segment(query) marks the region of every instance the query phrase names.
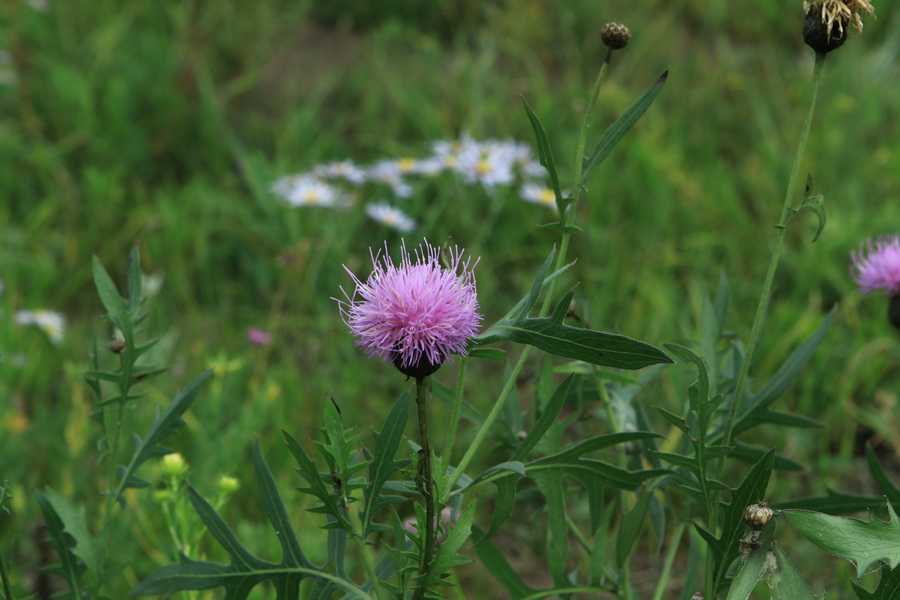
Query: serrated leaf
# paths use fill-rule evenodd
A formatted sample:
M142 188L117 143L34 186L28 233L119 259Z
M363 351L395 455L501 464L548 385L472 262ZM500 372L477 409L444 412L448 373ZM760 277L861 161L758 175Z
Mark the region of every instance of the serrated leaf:
M394 460L406 426L409 403L409 398L407 394L403 394L395 403L388 415L376 441L375 452L369 466L369 478L364 493L365 502L362 511L362 523L363 537L367 537L371 530L377 500L385 483L391 475L398 467L398 463Z
M884 497L862 496L829 491L828 496L804 498L774 504L773 508L780 510L794 509L815 511L835 515L844 515L862 512L874 512L884 509Z
M66 525L54 506L49 496L43 493L38 493L37 498L51 542L61 563L58 572L68 583L71 595L74 600L80 600L85 597L81 582L81 575L83 568L74 552L77 547L77 540L72 532L68 531Z
M253 448L253 457L257 480L263 496L263 509L282 548L282 561L278 564L259 559L243 546L232 531L208 502L189 485L187 489L189 501L211 535L228 554L231 562L227 565L183 558L179 564L164 567L139 583L131 594L136 596L167 595L182 591L204 590L221 587L225 588L227 600L246 600L253 589L262 582L270 582L281 600L298 600L300 582L307 577L325 580L356 598L371 599L368 594L344 578L316 569L308 561L299 546L268 466L257 445Z
M194 401L199 390L211 376L211 371L206 371L178 393L163 414L157 416L150 430L139 443L131 460L124 470L118 487L114 494L114 500L122 502L122 493L134 480L138 469L148 460L159 456L169 450L160 448L161 441L182 423L182 417Z
M604 161L623 137L643 115L652 104L661 91L668 77L668 71L665 71L651 87L634 103L604 132L595 148L584 159L582 174L582 184L586 181L589 174L593 168Z
M465 508L459 518L450 528L446 537L438 548L437 553L432 562L428 576L424 585L429 589L433 589L441 579L444 574L460 563L459 552L471 534L476 506L474 502Z
M300 490L317 498L323 505L324 512L334 519L336 523L348 531L352 532L352 525L344 510L339 506L337 498L329 492L321 478L316 465L295 439L286 432L282 431L283 436L290 452L294 458L301 476L305 479L309 487Z
M868 521L813 512L789 510L783 513L788 523L805 537L824 550L849 561L855 565L859 577L873 564L880 561L886 562L893 570L900 562L900 522L891 504L887 502L889 517L887 522L876 519Z
M896 510L900 505L900 491L888 477L882 468L870 444L866 444L866 459L871 475L878 485L881 491L889 500Z

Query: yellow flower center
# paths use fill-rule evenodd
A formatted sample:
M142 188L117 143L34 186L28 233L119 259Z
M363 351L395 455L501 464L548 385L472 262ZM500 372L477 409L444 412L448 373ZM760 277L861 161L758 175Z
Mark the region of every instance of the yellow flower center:
M492 171L492 167L490 161L483 159L478 162L476 166L476 170L479 175L484 175Z
M548 188L544 188L540 194L540 203L548 205L555 205L555 194L552 190Z
M399 170L403 173L409 173L414 169L415 165L415 160L410 158L404 158L398 161L398 166Z

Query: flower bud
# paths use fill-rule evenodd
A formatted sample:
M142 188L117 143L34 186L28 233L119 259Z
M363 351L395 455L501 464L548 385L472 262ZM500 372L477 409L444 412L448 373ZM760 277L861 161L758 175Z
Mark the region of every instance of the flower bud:
M173 500L173 495L170 490L166 489L161 489L153 492L152 496L154 501L158 503L164 503Z
M188 466L182 455L179 453L172 453L164 455L162 470L165 475L172 477L182 477L188 472Z
M631 38L631 33L628 27L622 24L613 22L609 22L602 27L600 32L603 43L609 48L613 50L621 49L627 46Z
M891 297L889 304L888 318L891 324L900 331L900 294L896 294Z
M394 364L398 370L406 376L418 379L432 375L441 367L442 363L434 364L430 360L426 355L422 355L420 359L414 364L407 366L403 366L403 358L401 354L397 353L394 360Z
M124 340L118 337L112 339L109 343L109 350L115 354L119 354L125 350L126 344Z
M218 489L223 494L229 495L237 492L240 488L240 484L239 480L230 476L224 475L220 477L218 484Z
M752 504L746 507L743 517L745 523L751 528L755 530L761 530L769 523L774 516L774 512L766 503L762 502L756 504Z

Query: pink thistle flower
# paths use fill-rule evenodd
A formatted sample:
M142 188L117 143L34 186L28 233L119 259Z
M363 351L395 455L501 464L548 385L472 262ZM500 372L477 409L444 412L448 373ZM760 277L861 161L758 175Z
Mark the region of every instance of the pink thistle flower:
M270 332L254 327L247 328L247 339L249 343L255 346L269 346L272 341L272 335Z
M885 237L875 242L870 241L858 252L853 254L852 259L854 276L859 287L865 293L881 290L891 296L900 295L900 236Z
M411 254L402 244L400 262L396 265L387 253L372 254L373 271L364 282L345 266L356 287L352 297L344 293L345 301L339 301L342 317L362 348L370 355L393 362L405 375L416 377L425 377L436 371L451 354L466 354L468 340L477 333L481 317L478 308L474 271L477 261L463 260L464 252L455 247L448 250L449 266L443 267L440 261L440 248L432 246L426 241Z

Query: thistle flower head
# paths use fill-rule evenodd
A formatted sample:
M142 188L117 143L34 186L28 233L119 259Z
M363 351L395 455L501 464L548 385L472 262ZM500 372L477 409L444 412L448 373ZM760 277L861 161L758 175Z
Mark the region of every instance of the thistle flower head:
M629 42L631 38L631 33L628 27L623 24L612 22L607 22L601 29L601 38L604 44L612 50L616 50L624 48Z
M339 302L342 316L360 346L369 354L392 362L405 374L415 377L424 377L434 372L451 354L465 354L469 338L477 333L480 320L474 274L475 263L464 257L464 251L454 247L447 250L448 266L441 265L441 250L426 241L411 253L402 245L400 262L395 264L386 251L372 255L373 271L365 281L358 278L349 268L345 268L355 284L353 296L345 295L345 300Z
M895 236L868 242L863 248L852 256L853 269L856 281L862 291L866 293L879 290L883 291L891 296L900 295L900 236Z

